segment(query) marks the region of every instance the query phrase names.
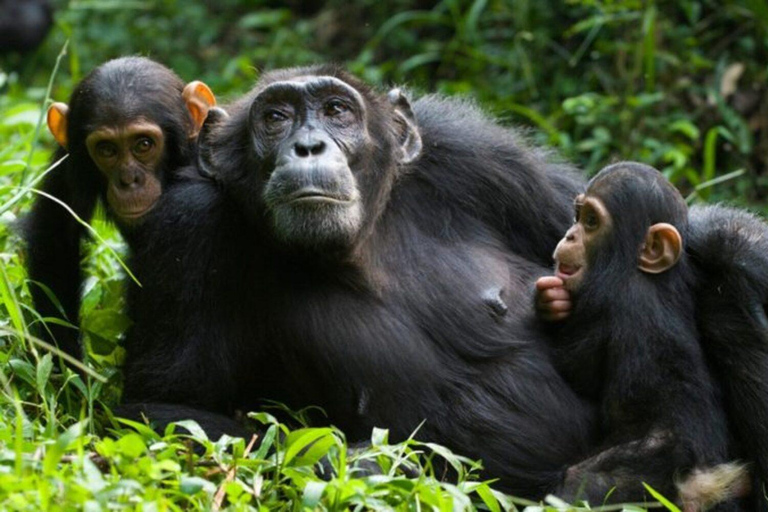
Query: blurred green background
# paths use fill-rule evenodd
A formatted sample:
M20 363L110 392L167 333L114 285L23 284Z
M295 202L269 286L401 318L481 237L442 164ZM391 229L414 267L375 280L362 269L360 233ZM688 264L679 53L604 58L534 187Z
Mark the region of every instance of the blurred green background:
M615 159L636 159L663 169L687 194L696 190L706 199L727 199L759 207L768 189L766 180L768 103L766 96L768 9L767 0L683 0L679 1L599 0L353 1L167 0L54 0L56 24L40 50L25 56L4 56L0 62L0 83L5 94L0 105L0 117L5 117L19 95L40 101L56 57L67 39L69 49L54 85L53 98L66 99L73 84L95 66L109 58L129 54L144 54L168 65L186 80L204 79L224 101L247 91L262 70L331 60L344 63L354 72L378 84L404 83L418 91L473 96L502 122L533 127L535 137L590 172ZM728 179L714 187L700 187L723 175ZM733 171L744 171L738 178L730 178Z

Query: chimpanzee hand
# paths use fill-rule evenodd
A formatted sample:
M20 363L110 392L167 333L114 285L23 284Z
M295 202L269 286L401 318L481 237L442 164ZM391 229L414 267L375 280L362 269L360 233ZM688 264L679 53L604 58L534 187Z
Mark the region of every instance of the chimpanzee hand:
M536 313L539 318L545 321L552 322L562 321L570 315L572 308L572 304L570 294L564 287L564 283L560 278L553 276L546 276L538 279L536 283L535 304Z

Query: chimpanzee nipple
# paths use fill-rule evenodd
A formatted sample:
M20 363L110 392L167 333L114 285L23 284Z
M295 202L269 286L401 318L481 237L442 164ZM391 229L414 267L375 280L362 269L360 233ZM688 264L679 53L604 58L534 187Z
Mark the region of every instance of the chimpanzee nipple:
M504 291L503 289L494 287L484 292L482 296L483 301L490 309L492 315L495 319L500 321L508 312L508 307L502 298Z

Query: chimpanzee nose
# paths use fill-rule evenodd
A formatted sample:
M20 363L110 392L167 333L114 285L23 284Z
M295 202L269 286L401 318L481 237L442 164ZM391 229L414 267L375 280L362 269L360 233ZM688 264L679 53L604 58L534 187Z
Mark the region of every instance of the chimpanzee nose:
M119 187L124 188L141 187L144 183L144 176L143 172L132 169L123 169L119 174Z
M294 145L294 152L296 156L303 158L320 155L325 151L326 145L325 141L314 139L306 139L302 141L297 141Z

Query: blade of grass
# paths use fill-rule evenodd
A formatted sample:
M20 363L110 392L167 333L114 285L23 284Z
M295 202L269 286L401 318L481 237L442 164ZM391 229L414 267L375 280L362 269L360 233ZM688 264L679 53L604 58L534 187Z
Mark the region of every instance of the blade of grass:
M700 191L720 184L732 180L741 176L746 173L745 169L740 169L732 172L702 183L696 186L693 192L686 197L686 202L689 203L698 196Z
M48 174L60 165L63 161L67 159L69 155L67 154L55 162L47 169L32 181L29 185L18 187L2 187L2 189L7 189L20 188L20 191L18 192L10 199L0 207L0 215L11 209L15 204L21 200Z
M69 363L95 379L103 383L107 383L107 378L85 365L79 360L63 351L57 347L31 335L22 333L10 328L0 328L0 335L8 335L21 337L63 359Z
M4 265L0 263L0 295L11 319L11 322L17 331L26 335L27 331L19 303L13 288L10 282Z
M132 280L140 287L142 286L140 282L113 248L100 236L96 230L76 214L67 204L55 197L43 191L35 189L29 189L30 191L47 198L55 202L64 208L76 221L87 229L98 242L102 244L113 257L115 257L119 264Z
M25 168L22 170L19 183L23 186L25 184L27 172L31 165L32 160L38 141L43 120L47 112L47 104L50 99L50 96L55 78L59 69L61 61L66 54L69 43L69 40L66 40L57 58L52 72L49 79L44 100L31 143L29 152Z

